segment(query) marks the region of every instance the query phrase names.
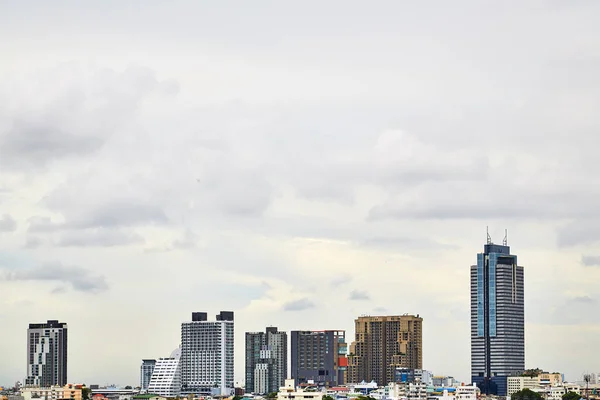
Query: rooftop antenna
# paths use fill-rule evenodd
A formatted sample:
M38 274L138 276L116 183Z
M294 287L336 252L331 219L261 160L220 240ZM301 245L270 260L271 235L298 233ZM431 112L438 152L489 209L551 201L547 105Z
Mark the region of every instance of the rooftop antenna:
M487 244L493 244L492 241L491 237L489 233L489 228L490 227L486 226L487 242Z
M507 246L507 229L505 229L505 235L503 241L503 245L506 246Z

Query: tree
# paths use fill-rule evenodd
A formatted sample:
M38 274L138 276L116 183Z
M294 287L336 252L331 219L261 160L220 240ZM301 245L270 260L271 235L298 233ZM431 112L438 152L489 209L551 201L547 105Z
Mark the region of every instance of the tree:
M275 392L273 392L266 395L267 400L268 399L273 399L277 398L277 393Z
M529 389L523 389L523 390L516 392L511 396L511 400L543 400L543 396L538 393L533 391Z
M132 389L132 386L128 386L130 385L124 387L126 388L123 388L127 390Z
M82 386L82 400L88 400L90 399L90 395L91 389L88 388L84 386L83 388Z
M582 397L580 395L574 392L570 391L571 392L568 392L563 395L562 396L562 400L578 400Z
M334 400L334 398L332 396L328 395L324 395L322 398L322 400Z

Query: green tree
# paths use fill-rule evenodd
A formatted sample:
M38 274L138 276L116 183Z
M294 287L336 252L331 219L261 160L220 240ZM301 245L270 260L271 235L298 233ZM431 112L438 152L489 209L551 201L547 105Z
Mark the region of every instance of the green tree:
M529 389L523 389L523 390L516 392L511 396L511 400L543 400L543 396L538 393L533 391Z
M82 400L90 400L90 397L91 389L88 388L84 386L82 388Z
M133 388L131 387L133 386L125 386L124 390L125 389L128 390Z
M322 398L322 400L334 400L334 398L332 396L328 395L324 395Z
M570 392L565 393L562 397L562 400L578 400L582 397L578 394L570 391Z
M273 399L277 398L277 393L275 392L273 392L266 395L267 400L268 399Z

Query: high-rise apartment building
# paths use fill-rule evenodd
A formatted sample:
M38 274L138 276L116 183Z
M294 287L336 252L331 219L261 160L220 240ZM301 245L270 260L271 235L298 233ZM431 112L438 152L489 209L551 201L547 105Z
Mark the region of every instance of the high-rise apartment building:
M477 255L477 265L471 266L471 358L472 382L481 388L482 394L493 394L503 396L507 395L507 377L521 374L525 370L524 327L524 268L517 265L517 256L511 254L505 238L503 245L493 244L488 234L488 242L484 247L484 252Z
M398 315L396 316L361 316L355 320L355 341L351 344L349 359L348 380L353 383L368 382L374 381L383 386L396 381L396 369L422 370L422 318L417 315Z
M345 331L335 330L327 330L323 331L291 331L291 376L298 385L312 380L316 385L330 387L340 385L345 383L345 377L348 364L347 353L347 345L345 339Z
M206 312L192 312L192 321L182 323L181 332L181 355L180 359L182 394L187 394L191 393L221 395L229 396L233 392L234 386L234 313L230 311L222 311L216 317L216 321L208 321Z
M54 385L65 386L67 383L67 324L59 322L58 320L49 320L45 323L34 323L30 324L27 332L27 373L26 384L44 387L49 387Z
M269 393L278 392L279 388L284 386L287 375L287 333L279 331L276 327L267 327L265 332L246 332L245 339L245 391L248 393L264 394Z
M156 364L156 360L152 359L143 359L140 369L140 388L142 392L146 392Z

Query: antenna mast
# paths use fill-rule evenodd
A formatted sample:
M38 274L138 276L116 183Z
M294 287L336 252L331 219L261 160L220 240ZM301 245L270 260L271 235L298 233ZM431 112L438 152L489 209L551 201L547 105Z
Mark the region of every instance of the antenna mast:
M507 229L505 229L505 235L503 241L503 245L506 246L507 246Z
M490 227L486 226L487 242L487 244L493 244L492 241L491 237L489 233L489 228Z

